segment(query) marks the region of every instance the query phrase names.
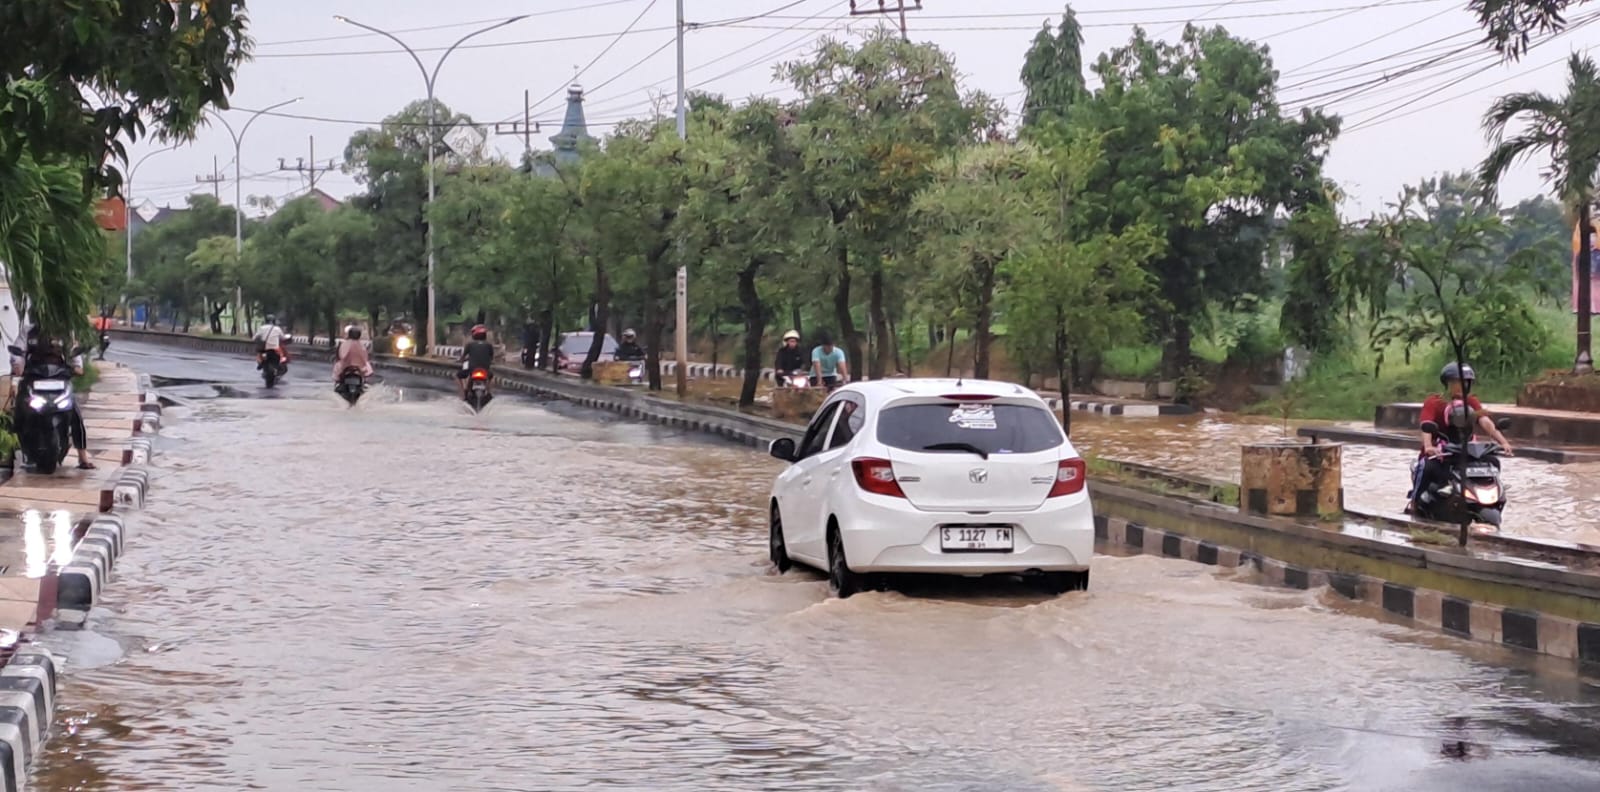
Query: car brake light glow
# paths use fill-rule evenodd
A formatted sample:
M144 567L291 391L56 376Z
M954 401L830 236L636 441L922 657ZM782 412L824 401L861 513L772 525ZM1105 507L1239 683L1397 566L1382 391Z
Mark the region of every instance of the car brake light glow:
M857 484L865 491L869 493L902 498L906 497L895 477L892 465L889 461L876 458L857 458L852 461L851 465Z
M939 397L948 400L962 402L985 401L996 399L998 397L994 395L984 394L947 394Z
M474 370L471 374L471 378L475 380L486 380L488 376L486 370Z
M1058 469L1055 482L1047 497L1057 497L1075 494L1083 490L1086 483L1086 463L1082 458L1062 459L1058 465Z

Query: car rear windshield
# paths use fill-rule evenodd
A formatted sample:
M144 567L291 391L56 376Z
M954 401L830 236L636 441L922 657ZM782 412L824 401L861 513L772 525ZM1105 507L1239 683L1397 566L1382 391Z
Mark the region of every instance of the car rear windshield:
M1059 424L1050 412L1038 406L999 403L969 402L961 403L949 402L905 405L887 408L880 414L877 433L879 442L894 448L915 451L957 450L975 448L987 454L1033 453L1059 447L1064 439Z
M565 336L561 343L561 350L569 356L573 356L587 353L590 348L593 338L591 334L581 336ZM617 345L611 337L607 336L602 343L602 354L614 353Z

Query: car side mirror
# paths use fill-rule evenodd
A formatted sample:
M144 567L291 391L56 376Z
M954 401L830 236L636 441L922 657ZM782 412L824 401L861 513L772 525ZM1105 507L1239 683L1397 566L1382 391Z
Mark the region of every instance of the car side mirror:
M795 462L797 448L795 441L791 438L786 437L773 440L769 446L769 453L773 457L786 462Z
M1423 421L1420 427L1421 431L1431 434L1439 434L1439 429L1437 423L1430 421Z
M1508 430L1511 426L1512 422L1510 418L1500 418L1495 421L1496 428L1502 431Z

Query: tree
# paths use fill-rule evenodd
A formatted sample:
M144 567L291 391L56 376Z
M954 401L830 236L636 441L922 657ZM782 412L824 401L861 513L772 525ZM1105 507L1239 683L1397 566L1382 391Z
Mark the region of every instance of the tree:
M1418 345L1444 340L1456 358L1471 363L1480 370L1511 377L1527 374L1533 357L1528 352L1546 343L1546 332L1524 298L1533 262L1551 251L1551 242L1517 250L1502 264L1489 256L1510 236L1506 222L1481 199L1453 218L1448 195L1434 182L1406 188L1389 214L1375 219L1365 255L1415 288L1408 289L1398 305L1390 305L1382 294L1368 295L1381 311L1371 342L1381 367L1386 349L1398 342L1408 358Z
M1163 366L1166 376L1178 376L1189 366L1195 326L1206 321L1212 304L1229 302L1263 291L1264 262L1283 215L1304 211L1327 200L1322 165L1339 125L1336 120L1306 109L1295 119L1285 118L1276 100L1276 75L1265 47L1232 37L1224 29L1187 27L1178 45L1153 41L1139 28L1130 44L1101 57L1095 67L1104 87L1074 109L1072 123L1100 136L1106 157L1091 179L1089 192L1104 196L1099 225L1112 233L1143 222L1161 230L1166 249L1149 264L1161 297L1146 309L1146 319L1165 343Z
M1480 25L1485 29L1486 40L1498 52L1512 59L1518 58L1528 50L1534 35L1558 32L1568 27L1565 15L1568 10L1584 4L1590 0L1471 0L1469 7L1478 17Z
M867 315L878 353L865 369L872 378L881 376L890 343L886 312L884 259L913 245L906 233L910 204L920 189L931 181L934 163L960 145L971 142L995 128L999 113L997 105L984 94L961 95L952 59L936 46L910 43L882 27L857 47L834 40L824 40L812 60L782 65L778 71L800 91L795 131L804 152L802 205L822 213L831 222L828 244L833 254L833 314L841 346L854 366L863 359L862 341L853 312L852 288L859 273L868 277Z
M1070 4L1066 9L1060 24L1055 30L1046 22L1027 51L1021 73L1021 78L1025 91L1025 102L1022 113L1023 128L1033 127L1043 122L1066 118L1068 110L1088 93L1085 79L1081 49L1083 41L1082 29Z
M188 210L173 213L171 218L160 224L148 227L134 239L135 290L147 301L173 310L173 321L187 320L198 299L207 295L195 291L194 266L189 259L204 239L225 236L230 249L234 242L235 215L232 207L222 206L212 195L197 193L187 197ZM256 230L253 222L245 226L247 236ZM225 292L212 294L225 297ZM209 302L201 308L209 308Z
M11 288L20 298L18 307L29 312L44 332L56 337L87 329L87 317L107 264L105 243L84 190L81 171L65 165L43 163L26 151L17 151L15 160L0 164L0 263L4 264Z
M1543 174L1557 200L1577 219L1580 246L1577 266L1577 352L1573 370L1582 374L1594 370L1591 349L1591 301L1590 272L1593 228L1591 208L1594 203L1596 179L1600 176L1600 72L1592 59L1576 53L1569 59L1567 92L1561 99L1538 92L1516 93L1499 98L1485 114L1484 125L1493 147L1479 170L1484 194L1492 200L1504 175L1517 161L1540 153L1549 159ZM1512 121L1525 121L1522 132L1506 137Z

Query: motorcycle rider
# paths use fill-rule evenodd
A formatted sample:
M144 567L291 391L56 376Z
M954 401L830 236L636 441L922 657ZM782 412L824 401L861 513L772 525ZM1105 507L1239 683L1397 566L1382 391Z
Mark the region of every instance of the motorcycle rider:
M613 356L616 361L630 362L645 359L645 352L637 342L636 332L630 328L623 331L621 340Z
M774 366L774 378L777 385L782 386L786 384L786 378L796 374L804 373L807 368L804 354L800 349L800 334L793 329L784 334L782 344L777 351Z
M479 370L491 371L495 353L495 347L487 341L487 328L482 324L473 326L470 333L472 339L464 348L460 358L461 368L457 373L459 395L465 399L468 379L472 371Z
M849 381L849 369L844 350L834 346L828 334L820 334L818 346L813 349L811 358L813 383L825 386L830 390Z
M1452 362L1444 366L1440 374L1440 382L1446 389L1446 393L1430 395L1423 406L1418 424L1432 421L1442 433L1454 433L1448 420L1452 402L1463 401L1476 419L1476 428L1488 435L1501 447L1501 456L1514 457L1512 446L1500 431L1477 397L1469 395L1463 397L1467 385L1475 381L1475 373L1472 367ZM1413 487L1413 509L1416 501L1431 502L1434 491L1448 479L1448 470L1443 445L1435 435L1419 429L1422 462Z
M340 341L338 351L333 366L333 378L337 384L343 373L350 368L357 369L363 377L371 377L373 372L366 346L361 341L362 332L359 327L352 325L346 328L346 338Z
M257 343L257 370L262 368L265 352L269 350L276 350L280 358L280 364L285 367L288 365L288 356L283 344L286 334L284 330L276 324L276 317L269 313L265 318L264 323L257 331L251 339Z

